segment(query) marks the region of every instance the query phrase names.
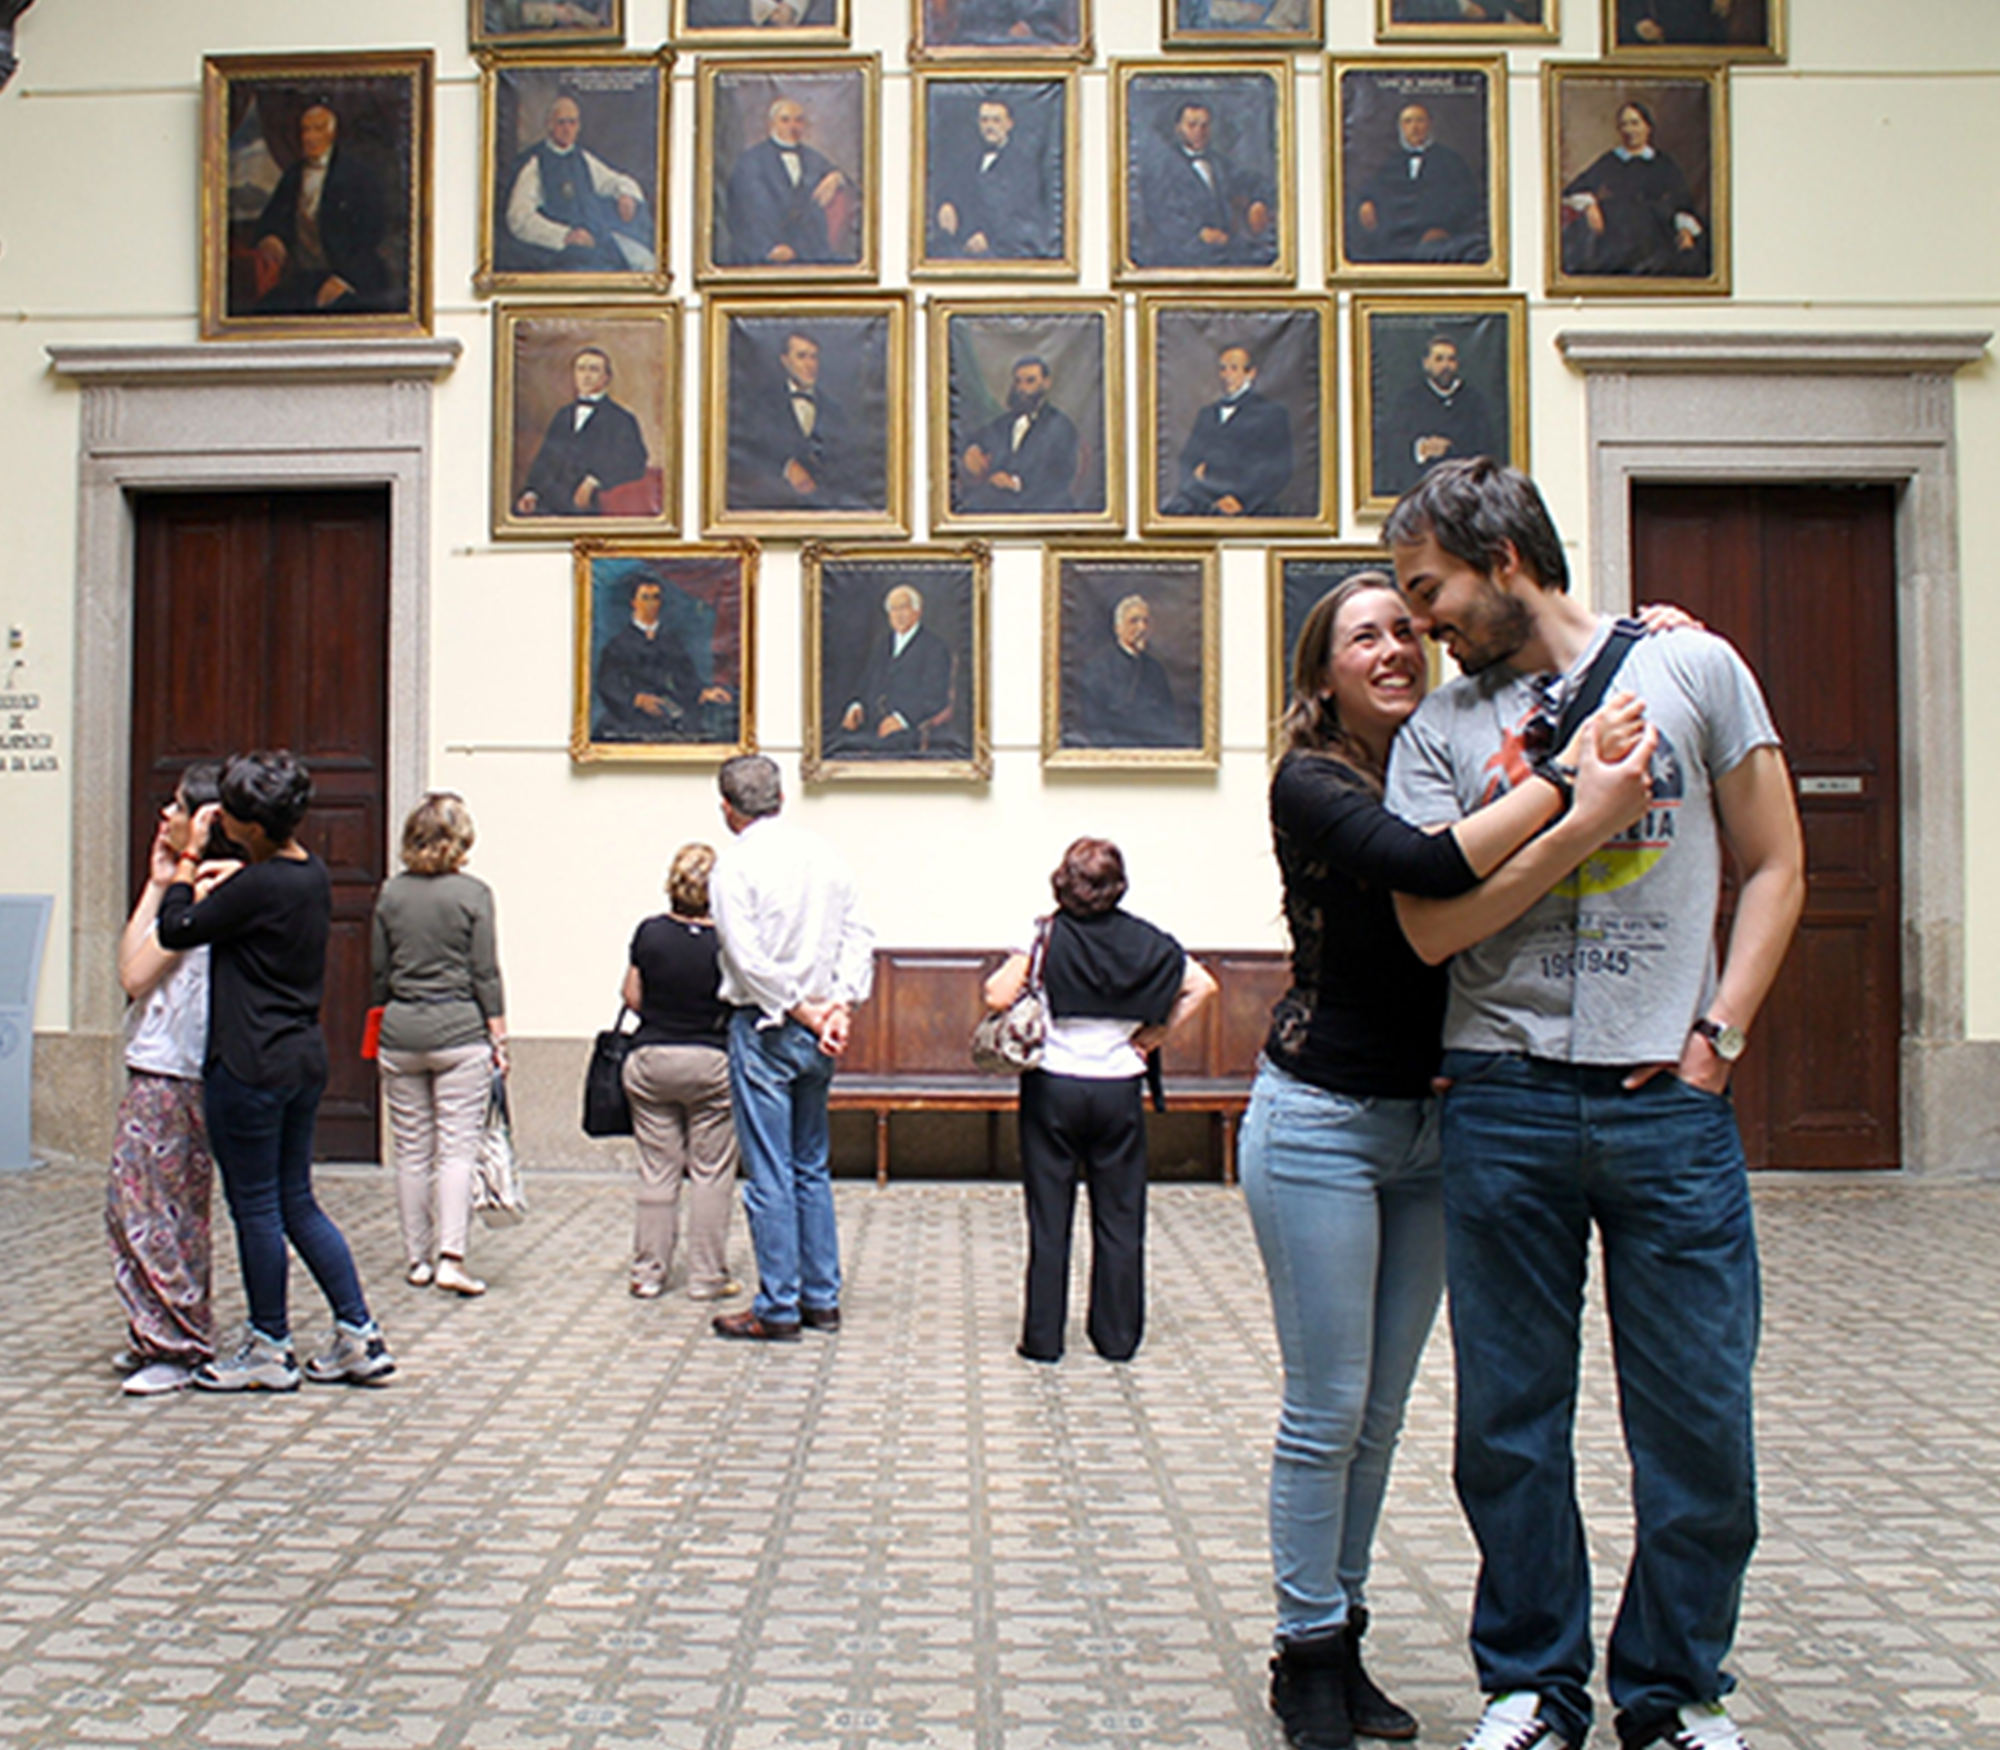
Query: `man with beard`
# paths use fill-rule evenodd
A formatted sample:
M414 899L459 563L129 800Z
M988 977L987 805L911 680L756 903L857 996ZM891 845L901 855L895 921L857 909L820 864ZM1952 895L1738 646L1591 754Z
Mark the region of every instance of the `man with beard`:
M1195 738L1180 727L1169 680L1159 661L1148 652L1151 618L1150 603L1136 592L1121 599L1113 610L1113 642L1085 664L1078 674L1079 745L1094 747L1168 748L1195 745Z
M962 514L1072 511L1079 444L1077 429L1068 416L1048 402L1053 377L1044 359L1030 355L1015 362L1006 411L982 426L960 453L954 481L954 509Z
M1583 1311L1595 1225L1637 1515L1634 1550L1605 1662L1621 1746L1747 1750L1721 1699L1733 1686L1725 1669L1756 1529L1751 1384L1759 1321L1758 1267L1745 1160L1726 1084L1785 954L1804 900L1803 844L1787 764L1755 677L1724 640L1697 628L1637 637L1571 598L1564 546L1532 481L1486 458L1441 464L1395 507L1384 528L1415 626L1443 644L1465 673L1425 701L1394 739L1387 804L1417 827L1444 828L1536 774L1566 789L1564 707L1611 683L1643 703L1653 807L1573 872L1525 849L1481 887L1475 912L1440 918L1436 902L1396 896L1404 930L1426 961L1450 960L1441 1140L1457 1403L1455 1484L1482 1556L1470 1640L1487 1707L1467 1750L1555 1750L1584 1744L1591 1730L1591 1577L1575 1487L1574 1426ZM1734 917L1718 967L1715 934L1725 842L1739 876Z
M924 726L951 703L952 659L944 640L923 625L923 595L910 585L899 585L888 591L883 604L888 630L873 646L855 694L839 721L847 749L879 757L907 757L921 752Z
M1347 244L1348 257L1360 262L1482 262L1491 255L1484 197L1480 182L1461 153L1435 139L1430 110L1414 101L1399 111L1397 147L1361 188L1352 212Z
M705 732L703 706L730 704L731 694L725 686L706 685L678 638L662 624L663 586L657 577L636 571L628 587L631 619L614 633L598 657L593 688L596 711L593 740L611 742L665 742L728 739L726 734Z
M564 273L593 272L655 272L658 264L651 240L646 193L637 179L610 166L578 144L583 119L575 97L559 96L548 111L545 138L520 156L509 177L504 236L496 265L506 270Z
M1025 148L1013 145L1016 121L1008 99L990 95L980 100L977 112L978 148L963 155L954 172L943 179L945 196L934 206L934 255L983 259L1052 258L1060 253L1060 234L1048 211L1044 169Z
M1425 473L1443 462L1487 454L1504 464L1510 459L1480 391L1462 378L1457 343L1444 335L1431 337L1423 357L1420 379L1408 387L1378 423L1373 454L1373 495L1396 496L1412 488Z
M572 368L575 398L555 411L514 508L518 516L590 516L600 514L599 494L605 489L640 479L646 471L647 451L637 418L608 396L613 373L609 355L598 347L585 347L574 356Z
M1267 265L1277 258L1275 197L1266 182L1212 148L1213 112L1208 103L1191 101L1179 107L1172 137L1142 158L1130 231L1131 256L1135 266L1182 268L1231 265Z
M1257 369L1246 346L1226 346L1217 357L1223 395L1200 410L1179 458L1180 484L1161 509L1167 515L1240 517L1276 514L1295 465L1289 418L1284 408L1256 392Z
M716 257L718 265L733 266L831 263L858 259L859 250L849 218L859 195L850 178L819 150L804 143L808 121L805 105L792 98L779 98L768 107L768 136L740 154L728 178L724 211L728 228L728 247Z

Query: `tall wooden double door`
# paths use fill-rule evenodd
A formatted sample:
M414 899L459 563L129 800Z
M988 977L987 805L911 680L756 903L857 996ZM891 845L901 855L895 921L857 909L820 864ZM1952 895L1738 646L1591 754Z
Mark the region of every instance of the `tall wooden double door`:
M308 764L315 798L300 837L327 863L333 880L334 912L323 1014L331 1074L319 1121L316 1153L323 1159L378 1159L375 1068L357 1055L368 997L370 919L386 841L389 498L386 488L327 491L148 495L136 499L130 820L131 891L143 884L154 823L187 762L257 748L289 748Z

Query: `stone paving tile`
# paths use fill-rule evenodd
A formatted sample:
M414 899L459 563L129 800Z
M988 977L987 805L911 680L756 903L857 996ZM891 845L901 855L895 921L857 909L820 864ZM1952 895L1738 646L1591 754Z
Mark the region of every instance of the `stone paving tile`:
M98 1174L67 1164L0 1179L0 1319L27 1338L0 1384L0 1746L211 1750L578 1750L932 1746L947 1750L1276 1750L1262 1695L1269 1606L1262 1498L1278 1376L1260 1272L1237 1193L1208 1185L1155 1191L1149 1340L1135 1365L1026 1366L1011 1354L1022 1256L1017 1192L990 1185L840 1186L848 1284L843 1332L777 1348L717 1343L685 1298L637 1304L623 1290L629 1190L608 1178L537 1176L530 1223L477 1241L490 1295L471 1303L401 1284L389 1182L355 1169L324 1175L402 1365L390 1388L243 1400L122 1398L107 1362L121 1335L105 1279ZM1768 1304L1759 1398L1764 1525L1735 1663L1758 1750L1985 1750L2000 1733L2000 1185L1768 1180L1758 1185ZM1449 1487L1450 1360L1440 1337L1418 1381L1376 1569L1374 1663L1425 1721L1425 1742L1450 1745L1476 1710L1462 1632L1475 1563ZM1592 1322L1578 1460L1605 1623L1627 1551L1629 1505L1601 1318ZM294 1315L305 1343L324 1313L300 1271ZM221 1306L241 1316L225 1229Z

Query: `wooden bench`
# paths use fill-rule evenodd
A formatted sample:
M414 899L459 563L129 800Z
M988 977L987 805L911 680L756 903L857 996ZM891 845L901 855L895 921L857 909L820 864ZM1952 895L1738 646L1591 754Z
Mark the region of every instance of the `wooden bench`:
M870 1112L875 1118L877 1184L888 1183L891 1117L913 1112L986 1114L988 1170L997 1166L999 1116L1017 1106L1017 1080L980 1074L971 1068L967 1042L983 1010L982 984L1006 956L998 950L876 949L872 998L856 1011L853 1038L831 1088L832 1109ZM1283 953L1255 950L1193 951L1221 986L1217 995L1168 1045L1163 1064L1168 1111L1207 1112L1224 1183L1235 1183L1235 1121L1244 1109L1273 1005L1289 983L1289 959Z

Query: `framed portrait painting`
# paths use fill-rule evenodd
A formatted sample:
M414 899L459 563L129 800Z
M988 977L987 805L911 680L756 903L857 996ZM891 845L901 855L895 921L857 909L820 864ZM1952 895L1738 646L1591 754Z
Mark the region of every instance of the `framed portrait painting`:
M1380 574L1394 582L1394 567L1388 552L1382 547L1316 545L1303 548L1273 548L1268 551L1268 714L1270 754L1274 760L1283 752L1282 722L1293 692L1295 658L1303 625L1311 609L1330 591L1359 574ZM1428 645L1426 659L1433 685L1439 678L1437 645Z
M1323 0L1162 0L1162 44L1169 49L1197 49L1241 47L1271 51L1316 47L1324 40Z
M205 58L202 131L200 335L205 339L420 335L432 331L431 185L433 55L428 51L296 56L215 56Z
M1050 767L1133 767L1214 769L1219 763L1219 563L1214 547L1046 548L1044 559L1043 765Z
M1377 40L1387 42L1552 42L1560 40L1559 0L1376 0Z
M1520 294L1454 300L1357 296L1352 312L1355 355L1356 501L1361 512L1386 511L1437 464L1483 454L1527 472L1526 298Z
M1078 277L1078 75L1073 69L917 71L912 82L914 174L910 272L919 277L1032 278Z
M1296 238L1293 187L1292 81L1290 64L1282 60L1113 62L1113 282L1290 282L1295 278Z
M1222 538L1240 535L1332 533L1335 525L1334 303L1324 295L1217 298L1147 294L1139 309L1141 418L1140 525L1142 533Z
M808 782L845 778L987 779L992 767L987 681L990 554L982 543L927 547L806 544L801 556L805 638L805 702L802 774Z
M964 59L1033 59L1087 62L1092 58L1090 0L912 0L911 57L913 61Z
M476 290L665 290L668 285L665 154L671 85L666 60L658 55L595 55L587 52L563 57L482 57L482 202Z
M613 533L662 536L679 531L681 308L677 301L641 305L494 307L494 441L491 529L497 539L565 540Z
M754 708L755 595L759 552L752 541L682 545L590 539L575 545L575 681L571 756L574 761L714 762L755 749Z
M674 0L672 32L674 44L690 49L739 46L777 52L795 46L845 45L851 40L850 0Z
M909 306L907 293L779 298L711 297L705 302L703 495L705 532L824 538L830 531L896 537L909 535Z
M1547 288L1551 295L1727 295L1730 285L1728 84L1724 67L1665 69L1545 62L1542 71L1546 189Z
M1459 60L1335 59L1330 70L1339 113L1329 194L1332 279L1343 284L1376 281L1504 284L1508 278L1506 72L1504 56Z
M874 281L879 272L879 58L871 55L788 60L710 59L698 63L695 270L697 281Z
M1785 54L1785 0L1603 0L1603 39L1607 54L1619 59L1783 61Z
M1122 326L1117 300L1109 298L1021 301L939 299L930 300L930 519L933 530L978 530L1030 539L1054 531L1121 530L1125 527Z
M470 0L469 40L472 48L499 47L546 49L578 44L623 43L625 33L624 0Z

